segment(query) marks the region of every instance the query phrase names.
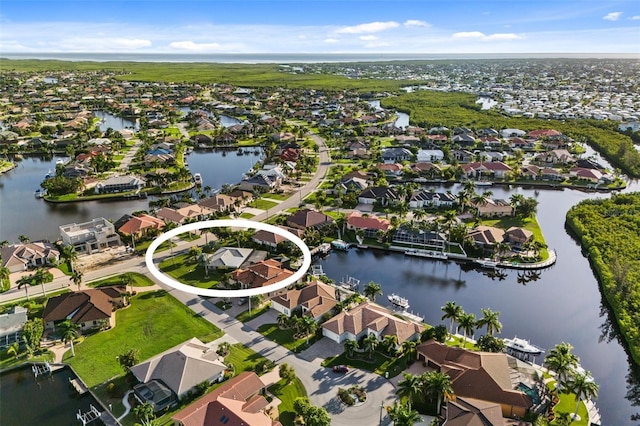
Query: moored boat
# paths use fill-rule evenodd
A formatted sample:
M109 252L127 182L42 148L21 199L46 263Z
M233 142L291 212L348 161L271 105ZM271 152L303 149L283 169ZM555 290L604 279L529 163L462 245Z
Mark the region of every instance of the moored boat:
M408 299L402 297L394 293L388 296L388 300L395 306L401 308L405 310L409 308L409 304Z
M484 268L495 268L498 266L498 262L490 259L476 259L474 262Z
M35 192L35 197L38 198L44 198L47 194L47 190L45 189L37 189Z
M405 251L405 255L413 256L431 258L444 260L449 258L446 252L430 250L414 249L410 249Z
M535 359L535 357L543 353L545 351L543 349L535 345L531 344L528 340L516 337L512 339L503 338L503 340L505 343L505 352L521 360L529 362L533 362Z
M346 242L342 240L333 240L331 243L331 245L334 249L346 251L348 250L350 246L349 243Z
M195 173L193 176L194 181L196 185L201 186L203 181L202 182L202 177L200 173Z

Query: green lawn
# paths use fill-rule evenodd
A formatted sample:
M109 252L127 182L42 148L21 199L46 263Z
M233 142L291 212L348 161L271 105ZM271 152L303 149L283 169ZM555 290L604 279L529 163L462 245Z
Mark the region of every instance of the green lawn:
M273 199L283 201L289 198L292 195L289 193L282 193L284 194L276 193L268 193L263 195L264 198Z
M307 396L306 390L300 380L296 377L292 382L287 384L283 379L279 381L268 388L268 391L281 400L281 404L278 406L279 420L284 426L293 426L296 415L293 406L294 401L299 397L303 397Z
M244 212L242 213L241 213L239 217L245 219L250 219L256 216L250 213Z
M293 329L282 329L276 324L263 324L256 330L269 339L294 352L299 348L306 349L306 338L294 338L295 330ZM321 332L319 335L309 336L309 346L322 337Z
M69 350L65 353L64 358L76 371L87 385L91 387L122 373L122 369L115 358L132 347L140 350L140 360L144 360L191 338L196 337L206 342L214 340L223 335L222 331L202 318L164 291L141 293L132 298L130 306L116 312L116 325L113 329L97 333L88 337L81 343L76 345L76 356L72 358Z
M140 243L136 243L136 244L135 248L137 252L145 252L154 240L148 240ZM168 250L172 247L176 247L177 246L174 242L165 241L159 245L156 251L156 253Z
M87 283L88 286L93 287L99 287L115 285L122 285L123 283L122 279L125 274L117 275L103 279ZM129 272L133 279L133 287L145 287L154 285L154 282L148 277L142 274L134 272Z
M483 219L480 224L482 225L500 228L506 230L513 226L523 228L532 232L534 240L546 244L542 231L535 217L523 219L518 217L501 217L503 218L489 219ZM549 259L548 250L545 248L540 251L540 257L542 261Z
M204 267L187 261L188 254L183 254L165 260L160 263L159 269L168 275L182 283L200 288L210 288L219 284L223 277L224 273L219 271L210 271L206 277Z
M26 357L26 352L21 348L22 351L17 359L13 354L7 354L8 348L3 348L5 349L0 350L0 371L26 362L45 362L43 361L53 362L55 357L53 353L47 349L40 349L33 357L29 358Z
M383 376L388 372L388 377L393 377L399 374L406 369L406 361L403 356L394 357L388 357L376 351L371 361L367 352L359 354L354 354L353 358L348 357L346 352L336 356L325 359L321 364L326 367L332 367L338 365L345 365L363 370L370 371Z
M249 207L255 208L263 210L267 210L278 205L278 203L271 201L262 199L258 199L249 203L248 206Z
M567 412L573 414L575 411L576 405L575 394L571 393L566 393L559 392L559 403L552 409L556 414L558 413ZM571 426L580 426L582 425L587 426L589 425L587 408L583 402L580 402L578 410L578 414L580 417L579 421L574 420L571 424ZM557 423L553 420L550 425L556 425Z
M249 321L267 312L270 308L270 303L267 303L257 308L253 308L250 313L248 309L242 312L236 317L239 321L244 323Z
M229 365L233 365L236 375L245 371L252 371L257 364L267 361L268 359L239 343L231 345L230 353L225 358L225 364Z

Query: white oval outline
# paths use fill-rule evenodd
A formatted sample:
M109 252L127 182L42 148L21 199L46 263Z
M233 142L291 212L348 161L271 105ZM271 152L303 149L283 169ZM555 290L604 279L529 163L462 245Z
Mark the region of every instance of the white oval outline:
M242 219L211 220L192 223L180 226L162 234L151 243L145 254L145 263L152 275L163 283L175 289L192 294L203 296L228 298L237 297L247 297L264 294L284 288L304 277L311 264L311 254L307 245L299 238L288 231L270 224ZM303 252L303 262L300 268L291 276L279 282L263 287L251 289L225 290L204 289L184 284L166 275L156 267L153 261L153 255L160 244L179 234L203 228L226 227L251 228L268 231L284 237L293 242Z

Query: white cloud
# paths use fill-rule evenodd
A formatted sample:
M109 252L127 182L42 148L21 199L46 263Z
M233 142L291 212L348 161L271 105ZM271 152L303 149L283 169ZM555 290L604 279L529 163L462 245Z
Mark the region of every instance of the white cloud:
M378 39L378 37L373 35L368 35L364 36L360 36L359 39L365 41L373 41Z
M391 45L390 43L386 42L372 42L364 45L365 48L371 49L376 48L387 47Z
M424 21L418 20L408 20L403 23L403 25L406 27L429 27L432 26L428 23Z
M338 43L339 41L338 39L332 38L328 38L324 40L325 43L334 44L334 43Z
M452 36L453 39L467 39L487 41L513 40L517 40L523 38L522 36L517 34L511 33L498 33L489 35L485 35L484 33L476 31L471 32L462 32L454 33Z
M640 15L636 15L629 18L631 20L640 20Z
M347 34L351 34L374 33L379 32L398 27L400 25L394 21L389 21L387 22L374 22L344 27L340 29L336 30L336 33Z
M616 21L622 16L623 12L611 12L604 16L602 19L610 21Z
M169 43L169 47L173 49L179 50L194 51L198 51L219 50L221 46L219 43L198 43L191 41L177 41Z

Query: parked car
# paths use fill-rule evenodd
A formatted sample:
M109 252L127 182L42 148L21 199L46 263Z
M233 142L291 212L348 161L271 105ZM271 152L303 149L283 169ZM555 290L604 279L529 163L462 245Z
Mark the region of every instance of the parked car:
M241 306L247 303L248 302L248 298L240 298L237 303Z
M337 365L332 368L333 372L337 373L341 373L343 374L348 372L349 370L349 368L345 365Z

